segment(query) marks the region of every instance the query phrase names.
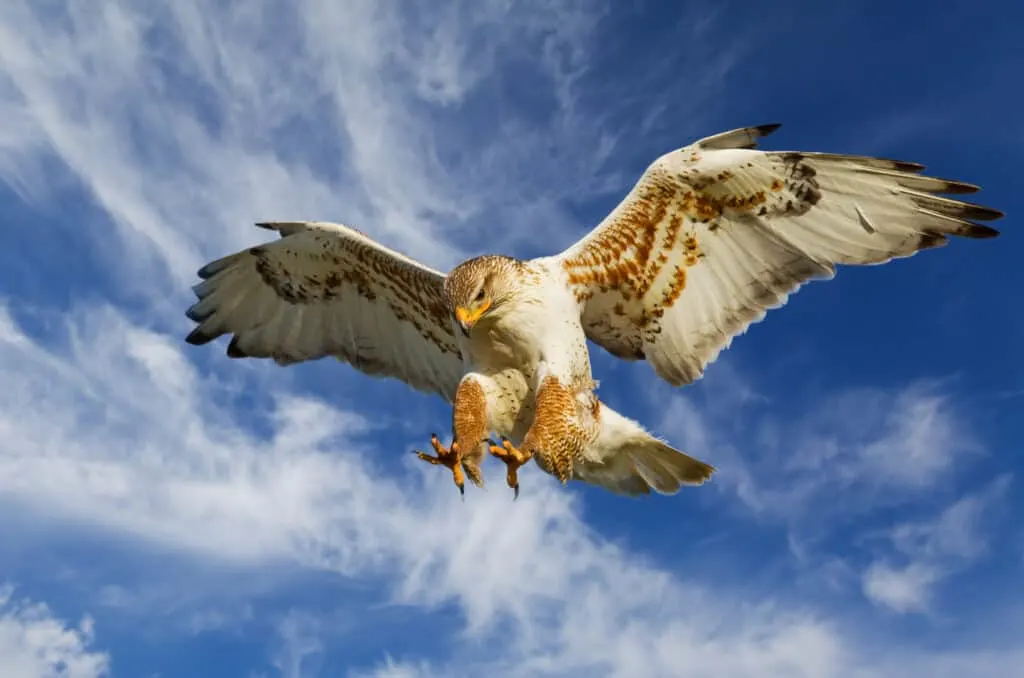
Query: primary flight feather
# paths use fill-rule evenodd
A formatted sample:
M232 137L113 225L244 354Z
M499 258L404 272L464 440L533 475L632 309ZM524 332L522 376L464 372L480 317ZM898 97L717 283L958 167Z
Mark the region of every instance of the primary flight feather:
M387 248L345 225L316 222L266 223L282 238L206 264L199 272L198 299L186 314L198 324L186 341L202 345L224 334L233 334L227 350L230 357L267 357L284 364L333 356L370 375L395 377L419 390L437 393L453 404L452 443L446 448L432 435L433 455L418 453L423 460L450 468L461 492L465 476L482 485L481 462L488 450L507 464L507 482L518 493L518 468L532 459L560 480L579 479L625 495L677 492L683 484L702 484L715 468L675 449L597 399L586 339L627 360L647 360L661 378L676 386L692 383L730 342L809 279L833 277L836 264L879 264L947 243L947 237L989 238L999 233L980 223L1002 217L999 211L942 195L975 193L975 185L924 176L919 164L861 156L756 150L757 140L778 128L778 124L727 131L665 154L652 163L622 202L592 231L560 254L525 261L495 254L469 259L445 275ZM499 445L488 437L494 431L503 439Z

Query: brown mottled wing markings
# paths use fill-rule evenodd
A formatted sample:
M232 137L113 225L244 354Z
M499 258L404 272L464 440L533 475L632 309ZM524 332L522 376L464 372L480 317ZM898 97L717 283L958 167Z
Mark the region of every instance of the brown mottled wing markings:
M822 153L755 151L756 140L779 126L771 125L722 133L667 154L653 162L623 201L590 233L560 255L562 266L580 306L586 336L620 358L649 360L661 377L676 385L692 382L731 340L809 279L832 277L836 264L878 264L945 243L948 235L982 238L998 234L994 229L973 222L1000 218L999 211L936 194L965 194L977 190L977 186L920 175L923 166L902 161Z
M186 314L198 324L186 341L202 345L224 334L233 334L227 350L229 356L271 358L282 365L333 356L368 374L395 377L422 391L437 392L451 402L464 369L443 298L443 275L390 250L344 225L315 222L259 224L280 232L283 238L210 262L198 272L203 281L194 288L199 299Z

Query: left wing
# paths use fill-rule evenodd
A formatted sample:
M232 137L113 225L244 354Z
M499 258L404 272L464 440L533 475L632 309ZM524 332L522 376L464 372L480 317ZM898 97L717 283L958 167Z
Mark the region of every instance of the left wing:
M580 304L586 336L621 359L646 359L660 376L675 386L693 382L730 342L809 279L834 277L836 264L877 264L945 244L949 235L983 239L999 235L996 230L973 222L1001 218L998 210L937 195L942 193L965 194L979 190L970 184L922 176L923 165L861 156L800 152L766 152L754 150L758 138L774 131L778 124L722 132L654 160L622 202L589 234L557 257Z
M282 366L332 356L369 375L395 378L418 390L437 393L451 403L464 369L443 296L443 274L387 248L346 225L321 222L282 222L257 225L279 232L281 238L208 263L197 274L204 280L194 287L198 300L185 314L197 324L185 341L200 346L226 334L233 335L227 349L228 357L272 358Z

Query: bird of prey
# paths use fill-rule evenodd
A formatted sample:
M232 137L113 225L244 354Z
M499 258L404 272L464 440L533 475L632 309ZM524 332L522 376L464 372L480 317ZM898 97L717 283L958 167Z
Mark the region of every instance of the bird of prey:
M855 155L757 150L757 140L778 128L774 124L719 133L665 154L648 166L630 192L594 229L562 253L528 260L495 254L469 258L444 275L343 225L319 222L262 223L281 237L212 262L198 270L197 301L186 313L197 325L186 340L199 346L227 333L231 335L227 356L270 358L283 365L332 356L367 374L396 378L418 390L436 393L452 404L452 443L446 447L432 434L433 455L417 452L422 460L449 468L461 493L465 477L482 486L481 462L489 451L507 465L506 481L518 497L518 469L530 460L565 483L572 478L625 495L674 494L685 484L702 484L715 467L680 452L597 398L586 340L625 360L646 360L660 378L677 387L695 381L735 336L779 306L806 280L833 278L836 265L878 264L946 244L948 235L988 239L999 232L979 223L1003 216L998 210L940 195L975 193L975 185L925 176L920 164Z

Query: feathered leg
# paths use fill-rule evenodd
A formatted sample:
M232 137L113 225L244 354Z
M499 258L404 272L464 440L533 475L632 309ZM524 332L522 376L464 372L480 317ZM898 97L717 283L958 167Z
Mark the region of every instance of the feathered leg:
M453 442L447 450L441 444L436 434L432 434L431 441L435 456L416 450L417 457L431 464L444 466L452 470L453 479L461 494L464 494L464 480L467 475L476 486L483 487L483 481L480 465L484 451L483 443L487 432L487 405L485 393L479 382L471 375L467 375L460 383L456 393L453 409Z
M574 462L588 443L596 435L597 427L585 425L585 420L595 424L599 404L590 389L567 386L554 375L543 373L537 393L534 420L518 449L505 438L500 446L490 440L490 453L503 461L507 467L507 483L514 491L514 499L519 495L518 469L535 457L539 466L545 471L555 476L565 484L572 477ZM584 401L592 403L591 407L584 407Z

